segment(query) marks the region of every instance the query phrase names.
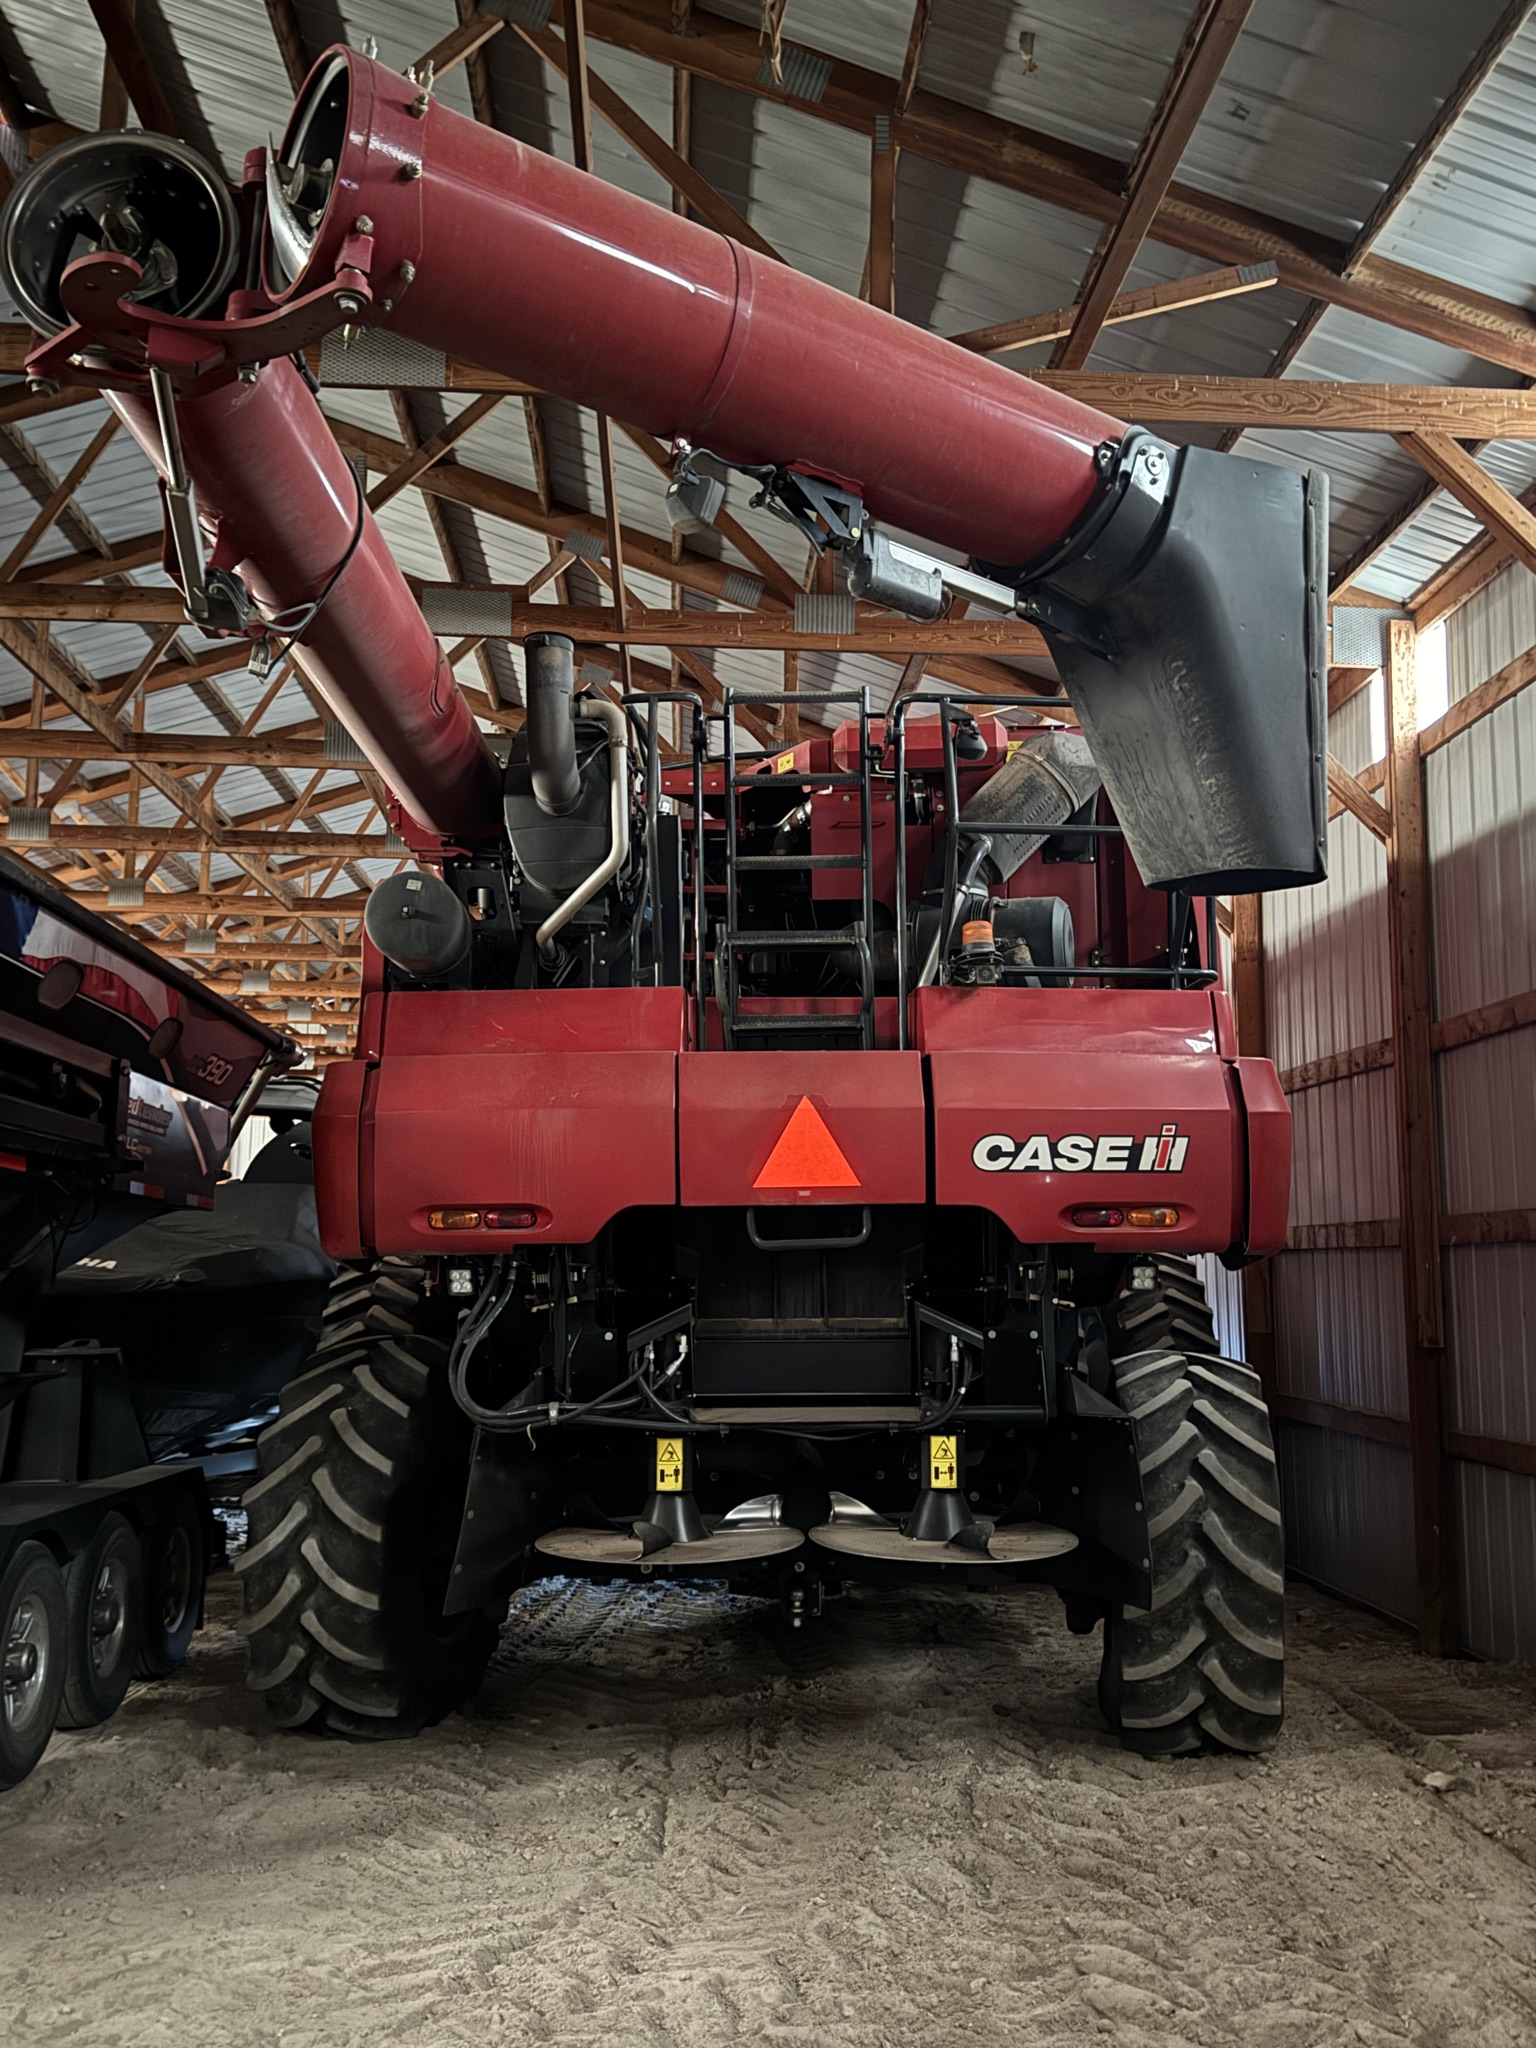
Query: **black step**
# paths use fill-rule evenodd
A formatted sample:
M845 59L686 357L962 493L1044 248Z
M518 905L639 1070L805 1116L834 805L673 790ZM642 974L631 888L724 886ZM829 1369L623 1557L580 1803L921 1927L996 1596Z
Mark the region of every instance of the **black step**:
M840 1032L863 1033L865 1024L864 1013L857 1011L852 1013L768 1016L756 1014L735 1017L731 1023L732 1035L782 1033L801 1035L816 1032Z
M762 789L771 787L796 788L809 786L817 788L862 786L863 778L860 773L838 771L816 772L787 771L779 774L736 774L733 785L740 789Z
M787 870L848 868L863 868L862 855L793 855L736 856L734 864L738 870Z
M827 931L803 932L793 931L727 931L723 942L734 950L751 950L774 951L836 949L860 943L852 934Z

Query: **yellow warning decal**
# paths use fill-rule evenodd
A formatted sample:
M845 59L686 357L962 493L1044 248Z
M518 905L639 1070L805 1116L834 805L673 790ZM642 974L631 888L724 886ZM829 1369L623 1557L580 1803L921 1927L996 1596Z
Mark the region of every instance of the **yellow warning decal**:
M795 767L795 755L794 750L788 750L775 757L773 768L773 773L777 775L793 771Z
M954 1435L934 1435L929 1438L930 1488L938 1490L954 1490L959 1484L958 1461L958 1441Z
M1005 763L1011 760L1024 744L1024 740L1014 740L1006 743L1005 752Z
M683 1487L683 1445L681 1440L672 1438L656 1438L656 1492L681 1492Z

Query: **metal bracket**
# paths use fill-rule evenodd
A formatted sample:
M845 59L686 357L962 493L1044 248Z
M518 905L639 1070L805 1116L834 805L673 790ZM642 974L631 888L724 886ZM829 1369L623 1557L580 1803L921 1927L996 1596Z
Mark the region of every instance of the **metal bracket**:
M254 612L243 582L229 571L206 569L193 485L186 467L176 410L175 393L168 372L157 366L150 367L149 379L161 444L164 467L162 487L168 525L188 618L204 630L243 631Z
M1119 649L1114 638L1090 610L1052 591L1037 589L1020 594L1015 607L1018 615L1108 660L1118 659Z

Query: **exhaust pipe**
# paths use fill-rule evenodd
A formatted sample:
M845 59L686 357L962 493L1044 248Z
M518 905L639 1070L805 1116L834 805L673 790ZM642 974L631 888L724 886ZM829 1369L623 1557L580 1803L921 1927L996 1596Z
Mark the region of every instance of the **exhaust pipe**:
M576 756L573 704L574 670L574 642L563 634L543 633L530 636L524 642L525 663L526 729L532 791L539 808L551 817L568 813L579 803L581 782Z

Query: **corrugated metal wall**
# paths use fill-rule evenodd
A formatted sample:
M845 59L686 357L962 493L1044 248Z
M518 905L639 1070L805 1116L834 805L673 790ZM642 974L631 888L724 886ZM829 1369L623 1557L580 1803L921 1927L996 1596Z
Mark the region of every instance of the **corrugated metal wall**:
M1347 813L1329 827L1329 879L1317 888L1268 896L1263 906L1268 1052L1282 1073L1391 1036L1385 856L1381 843ZM1305 1249L1283 1253L1271 1266L1277 1394L1407 1420L1400 1267L1393 1249ZM1292 1561L1311 1577L1404 1618L1410 1613L1414 1578L1410 1461L1406 1449L1283 1418L1278 1423ZM1292 1228L1393 1220L1398 1210L1391 1073L1381 1069L1294 1093ZM1368 766L1381 736L1380 681L1351 699L1330 721L1330 750L1352 772Z
M1294 1090L1293 1232L1303 1240L1271 1265L1278 1405L1292 1563L1311 1577L1408 1620L1416 1603L1410 1454L1390 1437L1408 1414L1392 1068L1388 1066ZM1436 1022L1536 990L1536 689L1521 693L1426 757L1425 771L1433 911ZM1263 911L1269 1053L1283 1074L1333 1055L1375 1046L1391 1035L1384 849L1347 814L1330 826L1330 880L1316 889L1267 897ZM1443 1250L1449 1430L1457 1450L1470 1438L1536 1445L1536 1243L1454 1243ZM1435 1053L1443 1216L1536 1210L1536 1028L1523 1027ZM1455 1461L1463 1644L1477 1654L1536 1662L1536 1478L1467 1456ZM1447 682L1453 703L1536 645L1536 577L1512 568L1446 623ZM1331 751L1356 773L1380 758L1384 742L1380 679L1330 720ZM1318 1247L1316 1226L1377 1223L1385 1244ZM1352 1430L1327 1426L1316 1404L1365 1412Z
M1525 690L1427 758L1426 787L1433 883L1437 1016L1456 1016L1536 989L1536 694ZM1450 1428L1468 1436L1536 1444L1536 1243L1451 1245L1444 1252ZM1443 1209L1447 1215L1536 1209L1536 1028L1527 1027L1443 1051L1437 1056ZM1462 1460L1457 1467L1464 1622L1468 1647L1488 1655L1536 1662L1536 1478ZM1514 566L1447 622L1450 697L1459 699L1536 644L1536 577Z

